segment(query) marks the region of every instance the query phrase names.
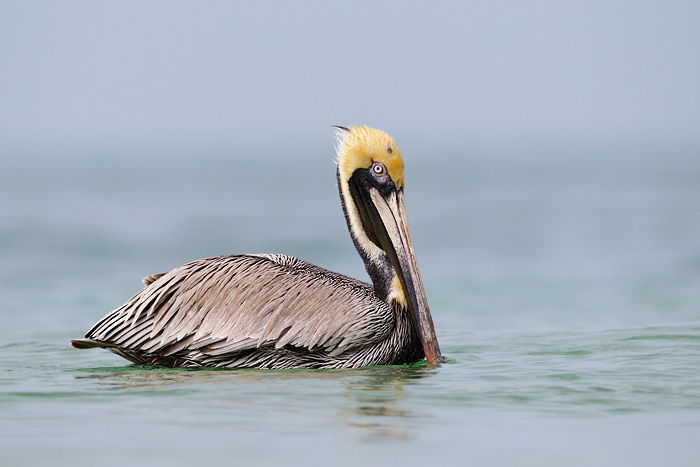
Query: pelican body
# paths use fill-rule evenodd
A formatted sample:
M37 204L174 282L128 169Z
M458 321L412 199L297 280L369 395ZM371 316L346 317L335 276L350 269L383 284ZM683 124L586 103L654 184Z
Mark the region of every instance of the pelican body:
M404 166L400 151L391 137L380 130L356 126L351 128L338 127L337 178L341 201L352 240L364 262L373 285L315 266L296 258L284 255L251 255L221 256L193 261L164 274L156 274L144 278L145 288L93 326L83 339L72 340L70 344L79 349L98 347L107 349L137 364L177 367L268 368L355 368L364 366L411 363L426 358L429 363L443 362L414 252L404 205Z

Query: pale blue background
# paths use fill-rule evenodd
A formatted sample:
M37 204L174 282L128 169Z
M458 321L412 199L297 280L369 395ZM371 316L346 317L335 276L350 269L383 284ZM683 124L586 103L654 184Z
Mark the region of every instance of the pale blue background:
M490 138L589 138L593 136L653 138L697 138L700 115L700 31L700 4L693 1L594 1L573 2L547 1L444 2L310 1L293 2L85 1L4 1L0 3L0 139L2 146L32 143L75 148L88 146L190 143L223 145L227 147L284 145L289 137L324 146L329 124L366 123L389 130L401 141L451 142Z

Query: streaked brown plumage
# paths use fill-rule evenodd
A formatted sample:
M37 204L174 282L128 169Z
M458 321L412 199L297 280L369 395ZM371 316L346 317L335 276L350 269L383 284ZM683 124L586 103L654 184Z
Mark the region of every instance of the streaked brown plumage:
M338 153L338 180L342 203L352 238L366 265L375 286L317 267L287 255L252 255L222 256L194 261L164 274L155 274L144 278L145 288L100 321L81 339L70 341L75 348L103 347L137 364L178 367L343 368L415 362L426 356L432 363L442 361L412 249L403 208L403 163L395 143L385 133L365 127L342 128Z

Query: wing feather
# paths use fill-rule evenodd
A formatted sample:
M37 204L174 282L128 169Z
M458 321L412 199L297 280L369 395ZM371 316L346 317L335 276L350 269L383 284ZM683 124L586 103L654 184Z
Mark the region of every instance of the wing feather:
M168 356L185 352L199 352L213 357L263 347L281 350L288 346L336 356L348 350L378 342L391 332L395 319L390 307L375 297L371 285L311 265L298 259L282 255L244 255L215 257L192 262L159 276L122 306L106 316L89 331L86 337L125 349Z

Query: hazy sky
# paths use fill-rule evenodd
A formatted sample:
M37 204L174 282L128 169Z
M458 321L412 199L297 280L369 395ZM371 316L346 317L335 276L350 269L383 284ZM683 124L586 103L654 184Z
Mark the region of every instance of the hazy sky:
M315 1L276 2L194 1L16 1L0 1L0 140L14 144L114 143L126 141L213 141L227 144L265 142L293 135L309 141L323 135L321 144L328 145L329 124L369 123L395 133L433 138L592 137L616 135L668 138L698 137L700 124L700 1L451 1L447 2Z

